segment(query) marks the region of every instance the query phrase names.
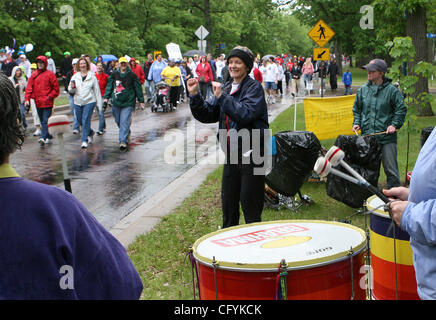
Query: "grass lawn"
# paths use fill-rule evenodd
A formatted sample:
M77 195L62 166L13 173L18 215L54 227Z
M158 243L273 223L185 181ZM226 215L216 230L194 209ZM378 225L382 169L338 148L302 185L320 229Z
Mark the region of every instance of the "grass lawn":
M143 281L144 287L141 299L193 299L191 266L186 254L197 239L218 229L222 222L221 203L220 197L222 166L208 176L200 188L196 191L177 208L167 216L150 232L137 238L128 248L128 253ZM296 219L339 220L349 219L353 225L364 228L364 218L360 215L349 217L357 211L327 196L325 189L325 183L310 183L306 182L301 189L302 194L307 194L316 202L312 205L301 207L297 213L286 209L278 211L267 209L263 210L262 221ZM416 127L410 134L409 170L413 169L420 147L420 133L422 128L436 125L436 117L430 118L417 118ZM293 108L289 108L277 117L271 125L273 133L280 131L291 130L293 126ZM399 131L398 156L400 175L404 181L407 135L407 131L404 127ZM297 121L297 130L305 130L304 112L302 104L298 106ZM329 148L333 145L334 139L321 142L324 147ZM379 182L386 180L382 169ZM245 222L241 214L241 224Z

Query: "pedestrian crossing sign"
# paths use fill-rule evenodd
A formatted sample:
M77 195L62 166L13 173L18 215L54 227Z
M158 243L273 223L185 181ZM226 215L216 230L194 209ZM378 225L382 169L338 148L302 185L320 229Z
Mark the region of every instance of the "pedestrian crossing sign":
M313 53L313 60L318 61L316 60L323 61L329 61L330 59L330 49L328 48L314 48Z
M323 47L335 34L335 33L323 20L319 20L313 28L308 32L308 36L316 43L321 47Z

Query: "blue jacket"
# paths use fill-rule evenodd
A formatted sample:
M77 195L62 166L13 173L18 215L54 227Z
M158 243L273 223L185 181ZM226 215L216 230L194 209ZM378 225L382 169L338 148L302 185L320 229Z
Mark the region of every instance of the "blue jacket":
M56 187L46 185L21 178L8 164L2 164L0 168L0 299L138 299L143 288L141 280L127 254L125 249L94 217L73 195Z
M349 72L345 72L343 75L342 82L343 82L345 86L346 85L348 86L352 84L352 74Z
M253 129L260 129L260 141L263 142L264 134L264 130L269 128L267 108L263 88L260 82L247 75L241 83L238 90L230 95L233 79L224 84L221 97L217 100L215 96L212 101L204 101L200 93L191 98L190 105L191 111L195 119L204 123L210 123L219 122L219 129L226 131L233 129L229 134L237 134L242 129L247 129L250 134L250 148L253 147L251 143ZM228 147L228 139L219 139L224 152L226 152ZM239 138L238 140L238 151L244 153L247 151ZM263 148L263 144L259 147Z
M160 62L156 60L151 66L151 68L150 68L147 80L152 80L156 83L160 82L161 80L161 73L164 68L167 67L167 62L166 64L163 60Z
M413 263L415 271L418 289L417 290L421 299L436 299L436 129L434 129L421 150L413 171L410 185L409 202L403 213L401 221L401 228L409 233L410 237L410 243L413 253Z

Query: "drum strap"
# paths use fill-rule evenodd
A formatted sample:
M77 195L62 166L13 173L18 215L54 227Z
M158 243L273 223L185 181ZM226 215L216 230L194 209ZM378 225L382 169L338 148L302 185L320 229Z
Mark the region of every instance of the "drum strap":
M198 291L199 299L201 299L200 291L199 278L198 270L196 261L193 255L193 251L194 250L190 249L185 258L188 257L191 263L192 279L193 290L194 300L196 299L195 289L195 285L194 270L195 270L196 277L197 283L197 287Z
M286 300L288 299L287 294L287 278L286 278L288 274L286 260L282 259L280 264L278 267L278 274L276 278L276 287L275 300Z
M217 280L217 276L216 272L218 265L217 261L215 260L215 256L213 256L212 264L214 272L215 291L216 296L216 300L218 300L218 295Z
M353 256L354 252L352 248L352 246L347 254L350 256L350 265L351 283L351 296L350 300L354 300L354 273Z
M395 224L394 220L390 220L393 225L393 229L394 255L394 261L395 279L395 295L397 301L398 299L398 282L397 269L397 265L396 246L396 231Z

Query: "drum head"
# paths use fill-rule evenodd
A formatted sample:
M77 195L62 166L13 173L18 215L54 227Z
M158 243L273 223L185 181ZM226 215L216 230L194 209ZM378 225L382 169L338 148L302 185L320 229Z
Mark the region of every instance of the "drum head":
M366 235L364 231L354 226L336 222L309 220L284 220L242 225L225 229L206 235L195 242L193 248L194 257L201 263L211 266L214 258L219 268L225 269L247 271L276 271L282 259L285 259L289 270L296 269L302 269L336 262L347 258L352 247L353 255L358 254L365 246Z
M390 219L389 214L389 213L384 211L383 207L379 207L385 204L380 198L375 195L374 195L367 199L366 204L366 208L369 210L371 210L373 214L377 215L384 218ZM375 208L379 208L377 209L375 211Z

